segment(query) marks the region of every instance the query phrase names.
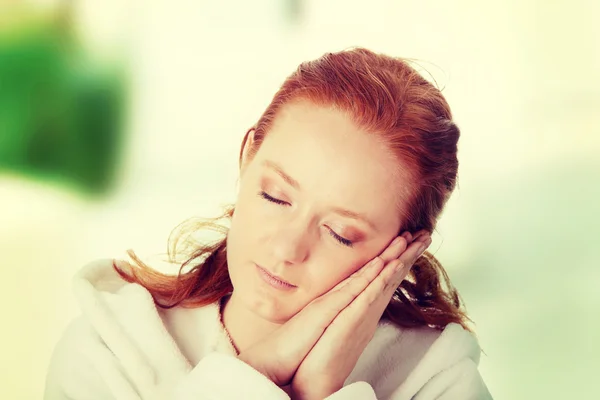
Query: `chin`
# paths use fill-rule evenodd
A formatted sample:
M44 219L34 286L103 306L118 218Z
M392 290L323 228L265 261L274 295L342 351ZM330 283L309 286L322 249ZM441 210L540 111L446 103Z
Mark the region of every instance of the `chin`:
M281 324L286 322L295 314L294 310L290 308L291 299L286 299L273 292L255 284L251 279L246 278L234 285L234 293L238 295L238 300L244 305L246 309L262 319L275 324Z
M252 287L250 282L246 282L246 290L240 290L240 299L250 311L261 318L270 322L280 324L286 322L290 318L288 309L289 305L272 293L266 293L258 288Z

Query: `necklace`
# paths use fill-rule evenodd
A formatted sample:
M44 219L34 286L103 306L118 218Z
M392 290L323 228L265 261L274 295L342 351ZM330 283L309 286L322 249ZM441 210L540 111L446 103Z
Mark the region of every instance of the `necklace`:
M225 296L219 300L219 318L220 324L236 354L238 357L240 353L231 336L223 321L223 311Z

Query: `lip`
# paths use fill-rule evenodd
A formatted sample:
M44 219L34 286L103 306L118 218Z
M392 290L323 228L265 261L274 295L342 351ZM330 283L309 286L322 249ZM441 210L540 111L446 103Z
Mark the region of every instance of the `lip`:
M290 290L296 288L296 286L274 275L262 267L257 264L255 264L257 268L258 273L264 282L277 289L284 290Z

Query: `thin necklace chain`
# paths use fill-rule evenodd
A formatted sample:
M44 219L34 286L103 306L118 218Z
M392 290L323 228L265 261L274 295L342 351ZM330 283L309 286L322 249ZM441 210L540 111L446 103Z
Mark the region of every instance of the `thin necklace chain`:
M236 355L239 355L240 353L231 336L223 321L223 311L224 301L225 297L222 297L219 301L219 319L221 326L223 329L229 341L236 353Z

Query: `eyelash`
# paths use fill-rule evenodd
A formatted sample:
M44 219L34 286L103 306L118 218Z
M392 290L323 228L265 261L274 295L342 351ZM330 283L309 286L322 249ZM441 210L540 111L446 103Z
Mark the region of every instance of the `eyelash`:
M353 245L352 241L351 241L340 236L330 229L328 229L329 232L332 237L341 244L348 247L352 247ZM263 191L260 191L259 194L260 197L272 203L278 204L279 205L283 205L288 204L288 203L282 200L274 198Z

